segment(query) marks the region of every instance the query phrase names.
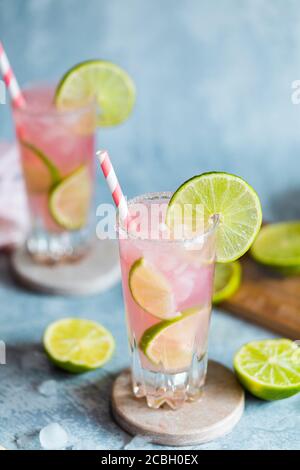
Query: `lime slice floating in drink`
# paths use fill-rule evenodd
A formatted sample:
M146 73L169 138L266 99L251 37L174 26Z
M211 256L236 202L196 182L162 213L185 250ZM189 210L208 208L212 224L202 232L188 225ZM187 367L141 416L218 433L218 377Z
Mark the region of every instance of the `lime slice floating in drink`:
M149 263L143 258L139 258L132 266L129 273L129 287L133 298L138 305L147 312L158 318L166 319L176 317L179 315L175 310L175 306L174 295L171 286L166 278Z
M216 245L217 261L222 262L233 261L243 255L251 246L260 228L262 220L262 213L260 201L257 194L252 187L241 178L231 174L219 172L209 172L192 178L181 185L173 195L169 203L166 219L167 224L171 229L178 224L190 225L191 231L195 225L195 219L203 213L203 226L207 227L212 217L217 215L219 219L219 224L217 228ZM186 220L182 219L181 212L178 211L178 207L182 209L182 214L186 203L192 207L192 216ZM199 211L200 206L204 212Z
M194 349L194 340L196 336L198 315L200 308L192 308L182 312L182 316L169 320L165 320L158 323L147 329L144 333L140 341L139 346L143 352L153 364L162 366L165 371L177 371L186 369L190 365Z
M88 218L91 195L91 180L87 166L81 166L60 182L53 190L50 195L49 202L49 209L52 216L56 223L67 230L77 230L83 227L86 223Z
M224 301L232 296L238 289L240 285L241 281L241 274L242 270L239 261L235 261L231 263L217 263L215 269L214 284L213 303L217 304Z
M94 99L96 99L100 109L99 113L98 122L99 126L109 126L118 124L127 119L131 112L135 101L135 89L133 81L125 71L118 66L110 62L102 60L91 60L77 64L65 74L58 85L56 92L55 99L56 106L62 110L74 109Z
M47 155L43 151L27 141L21 140L21 146L29 152L23 160L23 168L26 184L30 192L39 193L48 191L58 183L61 181L60 171Z
M298 271L300 266L300 222L287 222L272 224L263 227L260 232L251 249L251 254L255 260L263 264L280 268L283 268L284 273L286 267L287 273L291 267L291 273Z
M50 359L53 363L61 368L74 373L79 373L96 369L104 365L111 357L115 347L115 343L113 337L110 332L98 323L89 320L72 318L65 318L51 324L46 329L43 340L44 347Z
M300 392L300 347L293 341L286 339L277 339L273 340L254 341L243 346L236 354L234 358L234 368L238 378L245 388L254 395L265 400L273 400L287 398Z

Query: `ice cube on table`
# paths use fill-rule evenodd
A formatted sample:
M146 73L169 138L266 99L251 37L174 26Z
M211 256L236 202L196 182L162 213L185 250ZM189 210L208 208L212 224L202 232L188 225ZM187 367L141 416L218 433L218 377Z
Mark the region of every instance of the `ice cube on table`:
M68 434L65 430L60 424L56 423L52 423L42 428L39 434L40 443L43 448L47 450L60 450L66 448L68 441Z
M135 436L124 446L124 450L135 450L144 449L147 445L147 444L151 443L151 438L150 436L140 435L140 434Z
M57 390L57 385L55 380L47 380L43 382L38 386L38 392L43 395L48 397L55 396L56 396Z

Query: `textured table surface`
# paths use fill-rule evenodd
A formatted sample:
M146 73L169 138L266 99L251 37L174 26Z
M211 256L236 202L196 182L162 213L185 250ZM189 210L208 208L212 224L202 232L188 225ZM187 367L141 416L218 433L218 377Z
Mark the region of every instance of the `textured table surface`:
M175 189L185 178L213 168L239 173L255 186L261 197L266 219L300 217L299 193L300 107L291 104L291 83L300 76L300 32L299 27L300 13L298 1L240 0L189 0L185 2L173 0L91 0L87 3L76 0L0 0L0 33L21 83L47 78L56 79L71 65L85 58L104 57L121 64L131 73L137 85L138 97L135 113L127 123L115 129L99 130L99 142L110 149L128 196L148 191ZM59 422L69 433L71 446L92 448L113 449L124 448L131 438L112 421L109 409L110 391L114 375L128 363L121 285L101 294L83 298L70 298L41 295L24 290L15 284L10 275L6 256L0 255L0 337L7 345L7 365L0 365L0 444L9 448L17 448L16 437L22 448L37 448L37 431L50 422ZM81 376L71 376L55 369L48 363L41 349L41 336L48 323L67 315L88 317L100 321L113 332L117 343L116 354L103 370ZM206 449L300 449L300 397L274 403L264 403L247 395L245 414L235 430L228 436L200 447ZM275 337L272 333L236 319L221 311L213 311L210 341L210 357L231 367L233 354L240 345L253 339ZM13 134L8 104L0 106L0 138L11 138ZM38 392L39 385L49 378L56 381L57 394L45 396ZM98 200L109 201L109 195L104 185L99 184ZM140 439L136 439L130 446L153 447Z

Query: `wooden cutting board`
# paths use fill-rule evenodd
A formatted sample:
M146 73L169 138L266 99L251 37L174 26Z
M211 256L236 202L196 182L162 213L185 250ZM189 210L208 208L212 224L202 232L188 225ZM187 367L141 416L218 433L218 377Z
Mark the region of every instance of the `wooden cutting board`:
M288 338L300 340L300 276L284 277L254 262L249 256L245 256L241 261L243 268L243 278L241 286L237 293L232 296L229 300L221 304L220 306L236 315L261 325L274 331Z

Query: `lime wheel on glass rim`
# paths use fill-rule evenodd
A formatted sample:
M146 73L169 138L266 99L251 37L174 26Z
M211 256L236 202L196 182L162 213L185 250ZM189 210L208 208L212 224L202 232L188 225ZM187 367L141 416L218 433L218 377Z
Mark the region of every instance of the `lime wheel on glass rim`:
M135 87L133 82L129 75L119 66L108 61L102 60L89 60L80 63L71 68L62 78L57 86L55 98L55 103L58 109L65 110L76 109L91 101L96 100L99 108L98 121L98 126L111 126L119 124L126 120L129 116L133 108L135 101Z
M100 324L90 320L74 318L64 318L53 323L48 326L44 334L43 342L45 350L50 360L59 367L73 373L79 373L93 370L102 366L109 360L113 353L115 347L115 343L113 337L109 331Z
M262 212L259 197L253 188L240 177L222 172L209 172L194 177L182 184L173 195L168 206L166 221L167 225L172 229L178 224L194 227L196 217L203 217L202 226L208 228L214 215L218 217L218 225L216 231L216 260L223 263L234 261L243 255L250 247L258 234L262 221ZM192 216L186 220L182 220L182 211L178 211L178 207L184 208L185 203L192 207ZM198 211L200 206L202 210Z

